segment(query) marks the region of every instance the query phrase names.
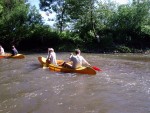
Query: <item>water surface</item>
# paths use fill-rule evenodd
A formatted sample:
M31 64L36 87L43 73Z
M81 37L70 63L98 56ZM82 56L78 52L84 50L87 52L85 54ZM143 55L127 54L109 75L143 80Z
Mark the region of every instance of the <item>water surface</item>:
M96 66L102 69L102 72L97 72L96 76L66 73L61 73L51 72L47 69L42 69L37 59L38 56L45 56L46 58L46 53L39 54L26 54L26 59L0 59L0 113L150 113L150 55L138 54L82 54L89 61L91 65ZM61 59L68 60L69 53L57 53L57 59Z

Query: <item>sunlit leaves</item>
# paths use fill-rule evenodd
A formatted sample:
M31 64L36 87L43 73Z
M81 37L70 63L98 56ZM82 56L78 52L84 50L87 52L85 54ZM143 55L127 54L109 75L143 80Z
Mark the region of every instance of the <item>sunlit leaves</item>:
M145 33L146 34L150 35L150 25L145 25L147 26L142 26L141 31Z

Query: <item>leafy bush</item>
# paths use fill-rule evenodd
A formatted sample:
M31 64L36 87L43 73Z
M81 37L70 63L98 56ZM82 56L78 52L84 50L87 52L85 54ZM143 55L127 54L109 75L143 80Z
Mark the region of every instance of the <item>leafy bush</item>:
M131 49L125 46L121 45L122 46L118 46L117 49L119 52L126 53L131 53Z

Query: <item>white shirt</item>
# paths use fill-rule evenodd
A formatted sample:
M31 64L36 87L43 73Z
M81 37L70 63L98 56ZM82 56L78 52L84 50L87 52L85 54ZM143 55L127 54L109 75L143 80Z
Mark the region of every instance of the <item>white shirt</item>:
M5 53L3 47L0 47L0 55L6 54Z
M82 67L83 62L84 63L88 63L87 62L83 57L79 55L74 55L76 56L72 55L70 57L70 61L72 61L73 62L72 67L73 68L77 68Z
M50 52L47 57L47 58L51 58L50 59L51 64L57 65L56 57L56 53L54 52Z

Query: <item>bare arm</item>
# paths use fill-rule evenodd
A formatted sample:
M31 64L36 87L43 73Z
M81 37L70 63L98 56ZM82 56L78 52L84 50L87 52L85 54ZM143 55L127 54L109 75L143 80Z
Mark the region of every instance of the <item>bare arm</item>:
M73 53L70 53L70 56L69 58L70 60L73 55Z
M84 63L85 63L89 66L91 66L84 58L82 59Z
M50 59L51 57L51 53L49 51L48 54L47 59Z

